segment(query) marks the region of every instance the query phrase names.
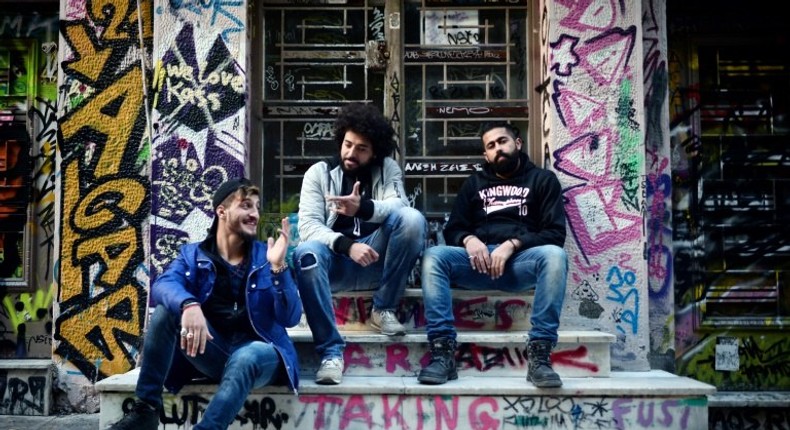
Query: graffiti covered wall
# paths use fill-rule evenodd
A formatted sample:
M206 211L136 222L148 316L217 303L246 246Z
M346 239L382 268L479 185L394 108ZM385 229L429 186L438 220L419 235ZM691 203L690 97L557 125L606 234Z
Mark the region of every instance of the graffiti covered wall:
M643 11L642 16L643 74L645 105L645 194L646 252L648 276L650 362L652 368L674 372L674 291L672 238L672 211L671 154L669 140L667 41L666 18L666 5L664 1L644 0L642 4Z
M79 398L82 394L80 388L111 375L123 373L135 367L143 332L149 274L146 259L147 220L151 188L148 180L149 140L146 128L145 83L151 74L142 66L149 61L153 38L151 1L124 0L86 1L74 0L61 3L61 59L62 79L59 86L60 164L59 190L59 259L54 265L60 269L54 331L55 347L53 359L59 364L59 385Z
M29 53L34 59L31 71L12 63L12 71L17 82L26 82L30 74L35 75L35 93L23 98L0 97L0 111L18 111L21 118L27 117L31 145L29 153L32 164L32 187L29 197L32 206L30 224L32 264L27 285L20 291L12 291L0 286L0 358L50 358L52 351L52 309L54 276L51 263L53 258L55 210L55 151L57 146L55 113L57 78L58 31L57 3L53 2L49 7L41 6L33 11L15 4L4 4L0 13L0 41L30 41L35 51ZM5 264L12 260L10 249L3 247L2 256ZM1 196L0 201L0 212L5 213L3 201L7 196ZM31 263L21 258L16 261L20 265Z
M752 10L748 19L725 5L712 11L694 4L673 2L668 13L670 117L673 183L677 352L677 372L716 386L721 391L757 392L762 391L785 392L790 388L790 338L785 327L790 310L788 298L788 224L787 171L788 99L790 95L786 54L788 31L783 18L766 8ZM764 409L762 419L757 412L724 408L711 416L716 428L752 428L760 420L770 421L777 428L787 424L787 415ZM716 52L720 58L733 56L744 65L755 59L764 64L784 64L775 77L757 73L740 76L733 82L722 65L727 61L706 59L705 52ZM764 100L768 94L773 102L769 109L748 109ZM740 99L723 98L720 94L740 94ZM733 55L732 45L744 47Z
M211 197L217 186L228 178L244 174L248 147L246 143L247 124L245 107L247 98L246 53L246 2L207 2L158 0L155 4L155 40L153 94L154 114L153 118L152 179L153 188L151 246L151 274L154 279L175 256L181 244L203 239L213 217Z
M563 186L570 239L566 241L571 267L563 319L564 326L598 328L616 335L618 340L611 350L614 370L648 370L648 274L646 261L645 206L645 151L642 133L643 119L641 48L641 6L633 3L599 2L559 2L549 3L541 16L541 31L549 50L543 65L548 76L541 86L545 92L543 107L547 114L543 120L544 164L554 168Z

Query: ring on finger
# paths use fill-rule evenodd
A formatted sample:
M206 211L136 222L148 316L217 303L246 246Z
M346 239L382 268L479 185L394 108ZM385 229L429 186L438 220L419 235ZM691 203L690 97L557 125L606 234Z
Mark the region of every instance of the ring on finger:
M191 332L189 332L188 334L187 332L186 338L188 339L192 339L194 336L195 335Z
M186 328L182 328L180 332L180 335L183 337L187 337L188 332Z

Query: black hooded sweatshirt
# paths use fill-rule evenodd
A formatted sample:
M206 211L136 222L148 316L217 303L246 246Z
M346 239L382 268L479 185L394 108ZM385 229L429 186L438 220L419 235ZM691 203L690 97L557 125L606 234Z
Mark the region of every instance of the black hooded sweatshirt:
M470 235L474 235L488 245L496 245L511 239L518 239L521 243L521 249L550 244L563 247L566 235L565 214L561 186L554 172L535 166L524 153L520 153L520 165L516 172L508 178L501 178L496 175L489 164L485 163L482 171L474 173L466 179L458 193L449 219L444 231L445 240L448 245L463 246L463 239Z

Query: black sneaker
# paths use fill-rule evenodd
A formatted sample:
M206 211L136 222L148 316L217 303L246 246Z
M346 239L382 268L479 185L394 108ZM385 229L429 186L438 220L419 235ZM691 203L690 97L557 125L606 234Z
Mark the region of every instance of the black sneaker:
M154 430L158 429L160 420L158 410L152 406L144 402L137 400L134 405L132 411L127 414L119 421L109 427L109 430Z

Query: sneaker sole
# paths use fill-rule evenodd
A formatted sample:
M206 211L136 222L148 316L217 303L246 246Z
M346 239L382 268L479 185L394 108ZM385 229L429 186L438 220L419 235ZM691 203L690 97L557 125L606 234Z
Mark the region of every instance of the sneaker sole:
M406 332L405 330L401 330L393 332L387 332L383 331L380 327L371 323L370 326L375 330L377 330L381 332L381 334L389 336L403 336L407 333Z
M426 376L419 376L418 381L423 384L430 385L440 385L445 383L451 380L458 380L458 373L449 375L447 378L438 378Z
M315 383L321 385L338 385L341 383L342 379L336 379L327 377L325 378L316 378Z
M532 383L535 387L540 388L558 388L562 386L562 381L560 380L554 380L538 382L532 380L531 378L527 377L527 382L528 382Z

